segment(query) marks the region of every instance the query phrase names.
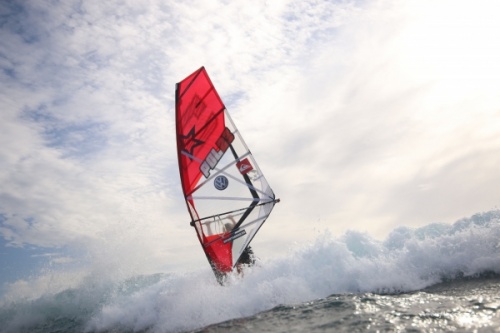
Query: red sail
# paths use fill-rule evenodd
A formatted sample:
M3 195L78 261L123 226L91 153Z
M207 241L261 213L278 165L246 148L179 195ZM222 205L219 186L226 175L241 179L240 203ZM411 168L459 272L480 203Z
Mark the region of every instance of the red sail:
M203 232L193 200L190 196L196 188L203 175L203 166L212 150L220 151L220 138L225 130L224 111L225 107L213 85L204 67L202 67L177 84L176 95L176 116L178 155L178 159L182 186L192 221L197 221L194 225L197 230L198 237L210 262L215 270L226 273L232 271L232 262L231 243L223 243L221 235L207 235Z
M216 148L216 144L217 140L221 135L225 128L224 116L223 112L225 107L213 85L204 67L202 67L190 75L184 80L177 84L176 99L176 113L178 157L182 185L184 194L186 197L191 194L202 175L201 166L202 163L208 155L212 148Z
M219 282L223 280L224 275L240 265L240 259L255 235L270 213L276 201L274 194L226 109L207 74L206 70L202 67L177 84L176 91L176 122L178 157L181 182L188 210L191 216L191 225L195 228L198 238Z

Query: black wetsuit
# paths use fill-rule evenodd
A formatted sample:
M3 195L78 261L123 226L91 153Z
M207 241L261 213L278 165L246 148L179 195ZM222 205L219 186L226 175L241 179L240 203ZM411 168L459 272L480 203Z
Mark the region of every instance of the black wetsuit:
M255 257L253 251L250 246L247 246L240 257L238 261L238 264L243 264L251 266L255 264Z

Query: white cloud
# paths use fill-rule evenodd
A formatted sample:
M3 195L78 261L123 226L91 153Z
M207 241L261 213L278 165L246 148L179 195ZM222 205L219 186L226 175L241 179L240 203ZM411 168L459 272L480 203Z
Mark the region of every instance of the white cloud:
M10 244L63 248L70 246L99 258L104 266L113 261L124 264L123 256L148 269L171 267L192 268L205 261L189 225L178 180L173 120L174 84L203 64L206 68L275 191L282 201L255 241L260 257L282 253L293 240L313 238L317 229L328 228L337 233L352 228L384 236L397 224L423 225L437 220L447 222L495 207L500 199L495 168L500 142L496 134L500 128L499 65L500 48L494 2L428 1L402 3L395 1L347 2L315 1L265 2L151 2L65 2L56 6L46 2L28 2L21 5L1 5L8 14L0 38L1 93L0 212L6 219L0 231ZM144 256L156 259L143 264Z

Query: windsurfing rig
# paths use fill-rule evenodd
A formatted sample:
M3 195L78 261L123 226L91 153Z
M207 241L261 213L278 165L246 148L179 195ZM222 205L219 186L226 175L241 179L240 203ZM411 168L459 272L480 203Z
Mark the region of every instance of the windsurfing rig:
M275 204L279 202L253 156L235 125L209 77L205 68L201 67L176 85L176 132L178 159L182 190L191 220L190 225L194 227L199 241L219 283L223 284L225 277L240 265L240 259L259 230L270 214Z

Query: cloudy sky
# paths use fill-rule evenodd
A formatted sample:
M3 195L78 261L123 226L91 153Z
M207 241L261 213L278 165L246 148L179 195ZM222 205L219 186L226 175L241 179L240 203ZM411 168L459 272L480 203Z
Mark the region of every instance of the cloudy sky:
M85 271L142 272L192 271L208 265L192 229L182 196L176 158L174 130L174 85L202 65L206 67L221 96L276 193L282 200L253 242L255 250L262 260L286 254L291 248L311 240L326 229L339 236L349 229L365 232L381 240L397 226L416 227L436 222L450 223L475 213L497 209L500 204L500 90L500 38L499 3L495 0L380 0L202 1L136 0L108 1L9 0L0 2L0 280L21 289L28 276L57 271L71 278L85 267Z

